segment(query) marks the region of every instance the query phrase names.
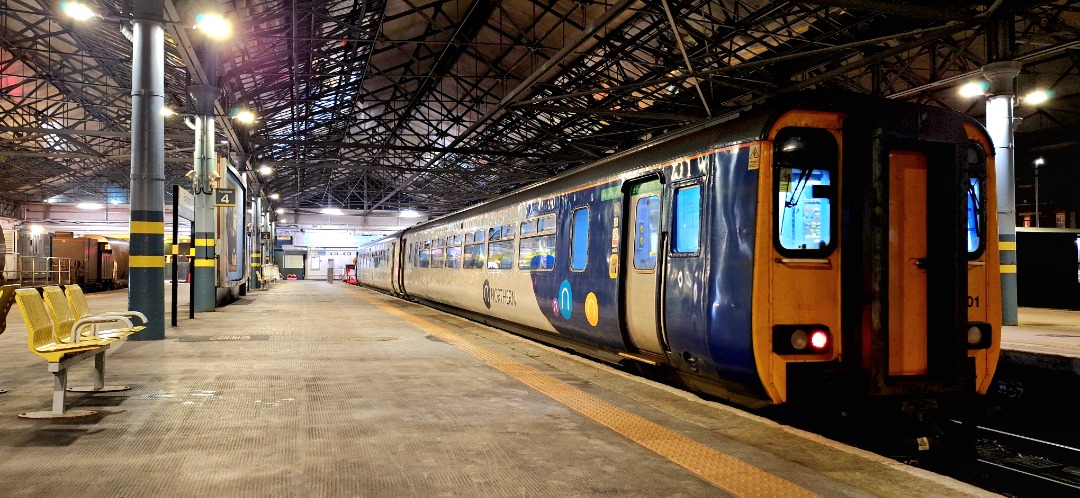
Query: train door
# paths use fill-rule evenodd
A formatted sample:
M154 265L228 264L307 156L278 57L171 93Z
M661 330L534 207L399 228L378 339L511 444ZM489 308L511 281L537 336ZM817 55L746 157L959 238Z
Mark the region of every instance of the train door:
M888 152L887 195L888 224L887 255L887 324L888 376L929 375L946 379L954 378L956 365L963 363L956 356L967 354L956 331L966 331L966 309L963 300L967 294L966 209L966 173L960 165L955 147L918 144L917 148L894 148Z
M662 355L657 318L657 306L659 293L658 274L662 274L660 251L662 191L662 184L659 178L652 177L644 180L628 183L625 191L628 198L627 222L623 224L621 238L627 242L623 245L629 253L623 256L627 263L623 265L624 284L622 288L624 321L630 346L640 351Z
M390 269L390 276L392 291L399 294L403 292L401 281L401 263L396 249L397 245L396 242L390 242L387 251L386 256L389 260L391 266Z

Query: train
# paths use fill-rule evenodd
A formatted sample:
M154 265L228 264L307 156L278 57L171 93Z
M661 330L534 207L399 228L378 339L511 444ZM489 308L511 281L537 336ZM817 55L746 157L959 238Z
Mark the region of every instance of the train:
M782 406L846 416L869 413L902 425L868 425L898 438L887 451L970 456L970 442L943 429L941 420L966 413L991 388L1000 353L1001 301L993 143L982 125L969 116L948 109L845 92L817 91L800 93L691 126L481 204L419 224L359 247L356 267L358 284L449 311L587 356L673 380L691 390L753 411Z
M94 292L120 289L128 287L129 261L129 241L105 235L87 234L77 236L71 232L33 232L29 230L13 232L14 245L10 254L10 267L4 269L7 280L30 286L77 283L87 292Z

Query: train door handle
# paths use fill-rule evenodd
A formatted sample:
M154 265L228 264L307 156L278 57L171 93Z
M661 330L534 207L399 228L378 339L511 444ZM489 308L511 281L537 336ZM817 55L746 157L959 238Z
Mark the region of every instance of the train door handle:
M915 266L918 268L922 269L926 269L928 265L928 263L927 258L917 258L915 261Z

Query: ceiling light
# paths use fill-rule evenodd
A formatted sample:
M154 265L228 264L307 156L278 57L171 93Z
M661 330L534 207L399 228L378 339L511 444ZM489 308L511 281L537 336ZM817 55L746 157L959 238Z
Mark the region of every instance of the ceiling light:
M160 112L162 115L167 117L175 115L177 113L171 108L166 106L162 108Z
M978 81L976 82L970 82L960 87L959 94L963 97L969 98L984 95L989 85L984 81Z
M419 217L420 215L421 214L417 211L412 209L407 209L400 212L399 216L408 218Z
M341 209L337 208L325 208L321 210L322 215L323 214L332 215L342 215L343 213Z
M81 2L61 2L60 5L61 9L69 16L79 21L84 21L96 16L96 13L85 4Z
M98 210L104 207L102 204L93 202L84 202L76 204L76 207L80 209L89 210Z
M243 110L236 113L234 117L238 122L246 124L250 124L255 122L255 115L251 111Z
M1031 92L1026 95L1022 99L1024 103L1028 104L1037 105L1047 101L1052 96L1048 91L1039 89Z
M280 198L280 194L276 193L273 193L269 195L269 199L274 200L279 200Z
M218 14L210 13L196 15L195 29L201 30L208 36L215 39L223 39L228 37L231 33L231 27L227 21Z
M286 223L286 219L285 218L281 218L277 221L280 223Z
M33 235L39 235L45 232L44 228L40 225L36 225L36 224L30 226L30 233Z
M276 214L284 214L285 212L284 208L277 208L275 211Z
M273 168L265 164L258 166L258 172L263 175L268 175L272 173L273 172Z

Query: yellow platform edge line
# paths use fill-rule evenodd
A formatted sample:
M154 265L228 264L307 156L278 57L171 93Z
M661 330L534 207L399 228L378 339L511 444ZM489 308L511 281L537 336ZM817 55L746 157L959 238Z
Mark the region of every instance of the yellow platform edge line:
M370 299L358 290L349 289L361 299L430 333L573 410L609 428L657 454L666 458L720 488L740 496L821 496L796 484L739 460L651 421L606 402L502 354L470 342L449 330L434 323L408 313L381 301Z

